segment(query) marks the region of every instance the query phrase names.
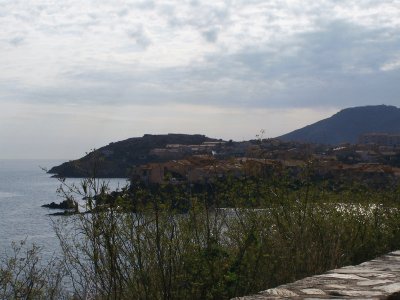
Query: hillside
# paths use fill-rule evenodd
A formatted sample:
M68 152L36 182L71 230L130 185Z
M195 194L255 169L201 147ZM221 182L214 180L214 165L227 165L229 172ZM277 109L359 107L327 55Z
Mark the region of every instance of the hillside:
M343 143L356 143L361 134L373 132L400 133L400 109L394 106L378 105L376 106L368 106L356 107L344 109L328 118L281 136L277 138L286 141L294 141L335 145Z
M146 134L142 137L137 137L109 144L94 151L79 159L63 163L50 169L48 173L63 177L85 177L94 175L97 177L115 177L115 178L128 176L131 168L135 165L144 164L149 162L162 161L160 158L153 156L150 151L156 148L164 148L167 144L198 145L207 142L217 141L203 135L195 134L196 135L177 134L155 135Z

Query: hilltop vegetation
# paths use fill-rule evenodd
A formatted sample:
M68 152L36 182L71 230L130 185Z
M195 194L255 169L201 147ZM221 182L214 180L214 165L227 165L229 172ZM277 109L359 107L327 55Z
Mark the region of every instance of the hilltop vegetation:
M162 161L158 157L151 155L150 150L157 148L164 148L168 144L182 144L186 145L195 144L200 144L217 140L202 135L173 134L161 135L153 135L147 134L142 137L137 137L113 143L95 150L91 152L82 158L64 163L49 170L49 174L56 174L63 177L83 177L93 176L93 172L96 172L95 176L109 178L116 177L129 177L132 166L146 163L150 161Z

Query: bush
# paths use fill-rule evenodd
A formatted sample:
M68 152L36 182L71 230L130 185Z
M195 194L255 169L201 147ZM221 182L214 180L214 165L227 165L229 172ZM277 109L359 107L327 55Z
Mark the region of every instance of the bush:
M12 253L2 258L0 265L0 299L66 299L67 295L63 291L61 284L63 277L62 268L59 268L59 262L53 259L44 265L40 255L40 248L35 245L27 246L25 241L12 244Z
M21 261L12 257L4 262L5 268L1 269L2 298L29 299L56 298L63 295L60 286L61 275L65 274L75 299L226 299L251 293L345 265L359 263L400 247L400 225L399 194L397 189L374 190L356 184L334 191L326 187L323 182L311 183L307 174L296 178L295 182L283 175L270 178L246 178L221 180L205 186L172 186L144 187L136 185L111 194L106 185L94 179L85 179L80 187L63 185L60 190L68 200L83 196L87 202L82 213L55 220L54 227L62 247L62 259L44 267L38 267L39 258L36 247ZM17 246L16 258L22 253Z
M247 294L345 265L358 263L400 247L400 216L396 190L387 192L357 189L350 189L334 192L306 182L294 191L282 177L281 182L251 179L234 179L216 183L209 187L194 192L190 187L173 186L127 189L107 202L107 193L100 197L103 208L95 213L78 215L71 219L64 219L56 228L65 256L65 264L74 284L76 294L83 298L116 299L224 299ZM176 204L180 201L191 204L187 212L183 213ZM89 210L96 206L92 198L88 196Z

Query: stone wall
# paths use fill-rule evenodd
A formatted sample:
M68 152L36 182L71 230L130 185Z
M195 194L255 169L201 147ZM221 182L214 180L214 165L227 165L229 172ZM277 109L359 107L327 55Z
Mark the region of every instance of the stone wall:
M310 277L261 292L257 294L243 297L235 298L235 300L251 300L284 299L384 299L393 300L400 299L400 251L395 251L383 256L356 266L349 266L342 268L329 271L323 274Z

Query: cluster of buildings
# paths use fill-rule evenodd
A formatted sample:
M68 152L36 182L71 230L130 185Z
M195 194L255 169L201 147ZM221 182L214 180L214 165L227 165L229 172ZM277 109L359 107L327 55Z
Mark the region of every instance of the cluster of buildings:
M168 159L179 159L185 157L189 155L198 155L212 153L216 153L216 150L222 147L226 142L222 141L215 142L205 142L201 144L197 145L173 144L167 144L165 148L156 148L151 150L149 154L163 160Z
M236 142L231 141L227 142L223 141L215 141L211 142L204 142L201 144L190 145L184 144L168 144L163 148L156 148L152 149L149 153L149 157L156 160L160 161L171 160L177 160L185 158L189 156L198 155L211 155L216 158L223 159L233 157L244 157L249 156L249 153L253 151L254 145L250 141Z
M263 159L250 158L242 157L244 158L219 159L209 155L195 155L179 160L173 160L165 162L155 163L150 163L138 166L133 171L133 180L139 180L147 184L152 184L175 183L177 184L186 182L191 183L203 183L208 182L217 178L221 178L229 176L235 177L248 176L255 176L259 175L267 169L272 167L275 163L274 161Z
M226 142L222 141L208 142L197 145L169 144L164 148L156 148L151 150L149 154L159 160L137 166L133 169L133 179L149 184L176 183L203 183L218 178L230 176L236 177L247 176L258 176L264 174L277 165L294 170L302 168L309 160L316 161L321 174L344 172L363 174L388 174L400 177L400 134L371 133L362 135L358 144L354 145L347 144L334 148L328 146L290 142L284 142L274 139L260 141L238 142Z

